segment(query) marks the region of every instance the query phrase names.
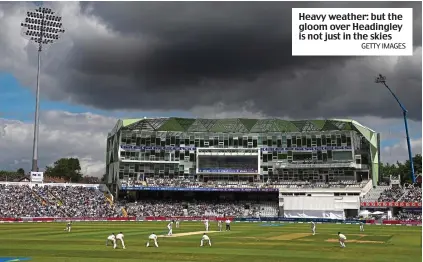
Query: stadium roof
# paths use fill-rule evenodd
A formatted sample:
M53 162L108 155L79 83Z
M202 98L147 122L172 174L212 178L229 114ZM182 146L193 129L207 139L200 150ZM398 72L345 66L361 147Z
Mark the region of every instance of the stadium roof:
M340 119L322 120L307 120L291 121L274 118L272 119L253 119L239 118L217 119L206 119L184 118L171 117L169 118L152 118L130 119L119 120L112 133L113 134L120 129L133 130L158 131L181 132L207 132L230 133L236 132L245 133L287 132L308 132L331 131L342 131L362 129L360 132L365 131L371 133L376 132L364 126L353 120Z
M199 132L222 133L266 133L279 132L283 133L335 131L344 131L353 130L361 133L370 144L373 185L377 184L379 172L379 141L378 134L373 130L360 124L356 120L345 119L311 120L290 121L275 118L271 119L249 119L243 118L211 119L184 118L171 117L169 118L152 118L130 119L119 120L113 129L109 134L109 138L113 136L120 130L134 130L180 132Z

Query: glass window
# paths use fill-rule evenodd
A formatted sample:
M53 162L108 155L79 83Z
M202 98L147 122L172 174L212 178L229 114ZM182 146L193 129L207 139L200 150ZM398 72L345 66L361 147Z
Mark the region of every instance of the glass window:
M342 144L346 144L347 143L347 139L345 134L342 134L341 137L341 142Z
M277 147L282 147L282 140L283 139L279 138L277 140Z
M234 139L233 144L234 142L234 147L238 147L238 139Z
M257 148L258 146L257 140L255 138L253 141L253 148Z
M307 138L307 142L306 146L309 147L311 147L312 142L311 144L311 138Z
M146 144L146 139L145 138L141 138L141 145L145 146Z
M171 145L175 145L176 141L176 140L175 136L171 136L171 137L170 141Z
M327 153L323 153L322 156L323 154L323 162L327 162L328 158L327 157Z
M352 151L333 151L333 160L337 160L344 161L352 160L353 159L352 155Z
M318 147L322 146L322 139L321 138L317 138L317 145Z
M302 142L300 138L297 138L297 144L296 142L297 147L301 147L302 145L302 143L300 142Z
M234 140L232 136L230 137L229 138L228 142L230 147L232 147L234 144Z
M291 139L287 139L287 147L291 147L292 146L291 141Z
M176 137L175 145L179 146L180 144L180 138L178 137Z
M186 146L190 145L190 143L189 138L185 138L185 140L184 141Z
M347 146L351 146L351 137L347 137Z
M332 150L328 150L327 152L328 156L328 159L332 159Z
M167 137L165 141L166 142L166 146L170 146L170 143L171 141L169 137Z

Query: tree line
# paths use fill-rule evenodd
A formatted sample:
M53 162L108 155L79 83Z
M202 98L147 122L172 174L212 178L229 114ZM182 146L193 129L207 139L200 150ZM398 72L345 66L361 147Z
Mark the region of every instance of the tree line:
M44 173L45 180L48 179L58 182L81 183L99 183L100 179L96 177L86 176L81 172L81 168L80 163L78 158L62 158L52 163L54 164L50 166L46 166ZM18 170L14 171L8 171L0 170L0 181L16 181L24 178L29 175L23 168L19 168Z
M387 163L383 164L381 163L379 168L380 174L382 179L386 179L390 176L400 176L401 183L410 183L412 182L410 165L410 161L406 159L406 161L402 163L398 161L397 162L396 164L391 164ZM417 154L412 158L414 166L415 174L422 174L422 156L421 154Z

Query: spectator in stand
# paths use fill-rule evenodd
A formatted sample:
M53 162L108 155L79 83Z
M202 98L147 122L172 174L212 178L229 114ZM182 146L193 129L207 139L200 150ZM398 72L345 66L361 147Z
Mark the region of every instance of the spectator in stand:
M78 186L69 186L65 187L49 186L40 187L36 186L31 188L27 185L0 185L0 217L118 217L120 209L109 203L103 193L96 189L89 188Z
M393 218L394 220L411 221L422 221L422 214L420 213L416 213L404 211L400 211L398 215L394 218Z
M417 202L421 203L422 201L422 193L421 188L417 187L415 187L412 185L408 187L407 190L406 194L401 198L401 202Z
M394 202L398 200L404 194L404 190L400 187L391 187L393 188L386 189L383 191L378 199L378 202Z

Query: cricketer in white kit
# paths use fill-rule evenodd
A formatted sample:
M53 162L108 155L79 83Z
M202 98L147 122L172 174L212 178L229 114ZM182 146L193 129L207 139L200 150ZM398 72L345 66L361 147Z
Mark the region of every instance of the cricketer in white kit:
M108 237L106 241L106 246L108 246L109 242L112 242L113 244L113 248L116 249L116 237L114 233L113 233L109 236Z
M154 241L155 246L158 247L159 247L157 241L157 235L156 235L153 233L149 236L148 241L146 245L146 247L149 247L150 245L150 241Z
M219 231L222 231L222 221L220 220L218 220L218 227Z
M204 233L201 240L200 245L200 247L202 247L204 243L204 242L208 242L209 246L212 246L210 238L205 234L207 233Z
M204 220L205 230L205 231L209 231L209 221L210 220L206 219Z
M168 230L168 234L166 235L171 236L172 236L172 230L173 232L172 226L173 228L173 222L171 221L167 226Z
M180 224L180 220L178 219L177 219L175 224L176 228L179 228Z
M345 240L347 239L345 235L341 234L341 232L338 232L339 242L342 248L343 248L347 247L345 245Z
M361 220L360 225L360 232L364 232L364 224Z
M312 235L315 235L316 231L316 226L314 222L312 220L311 223Z
M119 240L121 244L123 249L126 249L124 241L124 236L122 232L120 232L120 233L116 235L116 240Z
M66 231L71 232L72 223L70 222L68 222L65 229L63 230Z

